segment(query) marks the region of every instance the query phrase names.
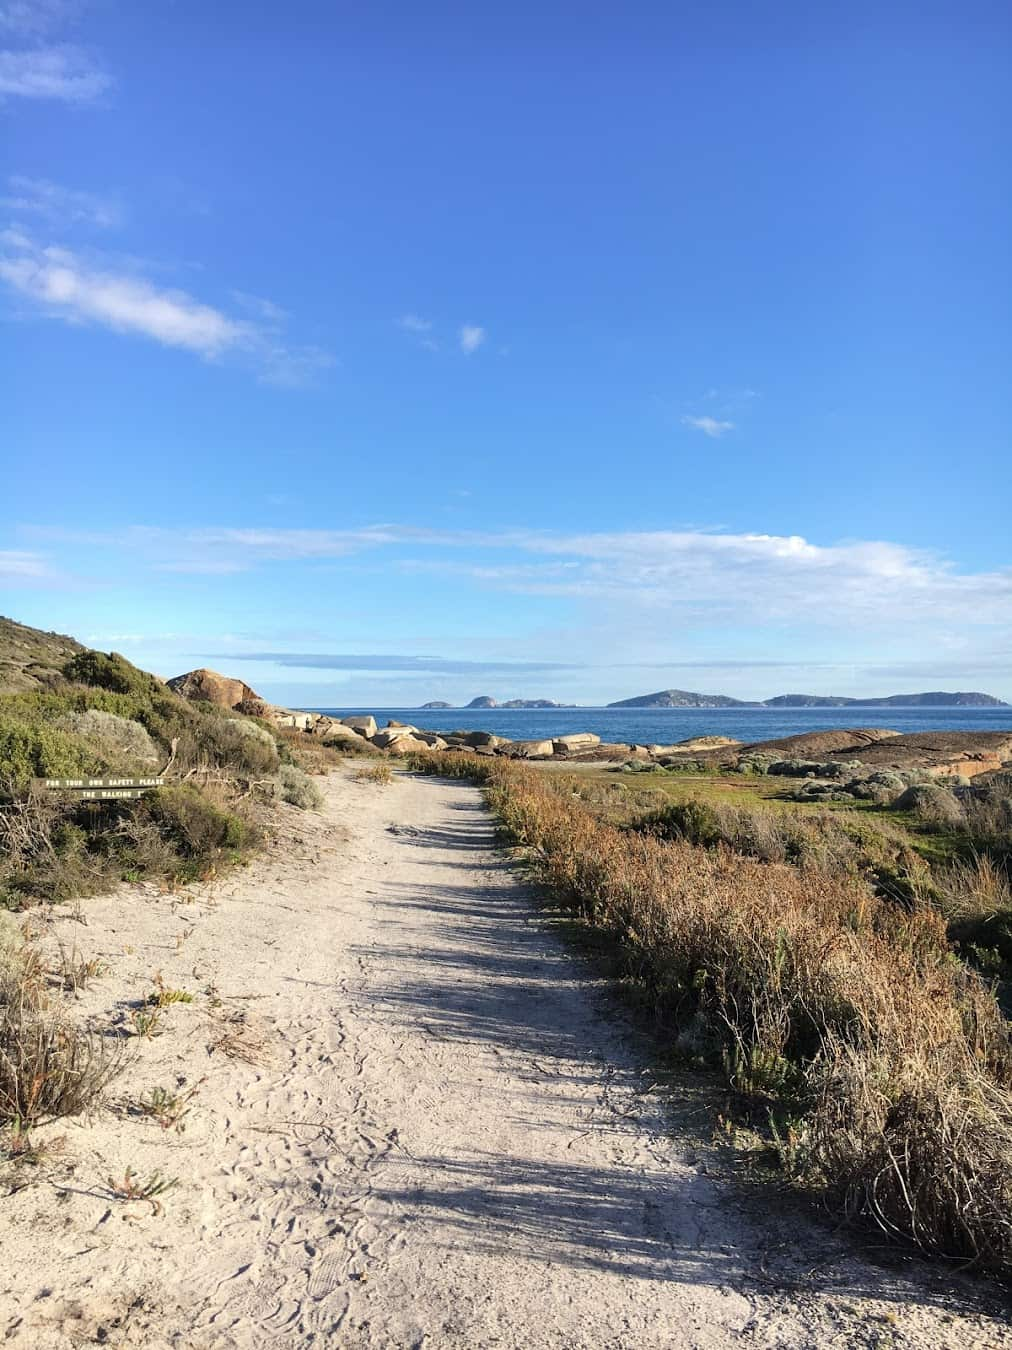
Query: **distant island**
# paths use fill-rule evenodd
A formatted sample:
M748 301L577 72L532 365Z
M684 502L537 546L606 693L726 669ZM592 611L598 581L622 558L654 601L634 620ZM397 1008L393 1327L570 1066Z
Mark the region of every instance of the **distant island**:
M1008 707L1007 703L995 697L977 692L955 692L933 691L923 693L892 695L879 698L859 699L855 698L798 694L782 695L765 701L763 706L792 708L803 707L889 707Z
M892 695L874 698L858 698L801 694L784 694L762 701L744 701L721 695L710 695L689 691L670 689L607 704L609 708L745 708L916 707L1009 707L1006 702L984 693L960 691L951 693L939 691Z
M726 696L702 694L696 692L670 689L607 704L608 708L705 708L758 707L763 705L753 702L749 703Z
M1002 708L1011 706L1002 700L982 692L964 691L948 692L936 691L869 698L807 694L784 694L760 701L741 700L729 696L674 689L669 689L606 704L606 708L681 709L764 709L904 707L913 708ZM420 710L433 711L465 708L469 710L546 710L573 709L581 705L557 702L549 699L513 699L501 702L488 695L480 695L465 705L455 705L445 701L433 700L420 705Z
M499 703L493 696L477 696L464 706L468 709L559 709L574 708L579 705L565 704L546 699L513 699ZM420 710L445 710L456 706L444 701L430 701L420 706Z

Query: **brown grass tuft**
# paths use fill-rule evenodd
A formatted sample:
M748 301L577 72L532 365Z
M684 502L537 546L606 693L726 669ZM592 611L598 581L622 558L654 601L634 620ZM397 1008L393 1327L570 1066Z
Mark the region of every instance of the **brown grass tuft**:
M124 1065L122 1055L111 1050L104 1039L75 1027L46 997L47 974L37 952L15 941L8 941L0 952L0 1123L19 1122L24 1126L44 1119L77 1114L90 1107Z
M379 763L359 770L355 774L356 781L367 782L383 785L390 784L395 776L392 767L387 763Z

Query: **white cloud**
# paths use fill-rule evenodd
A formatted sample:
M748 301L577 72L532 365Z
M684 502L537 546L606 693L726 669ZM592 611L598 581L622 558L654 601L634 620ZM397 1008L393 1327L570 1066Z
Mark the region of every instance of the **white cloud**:
M224 571L304 560L335 560L367 550L398 549L389 566L464 576L479 584L516 593L569 597L627 617L637 610L654 626L662 614L666 623L720 628L766 624L806 631L820 627L881 632L901 628L922 628L937 653L943 624L964 635L985 625L1012 626L1012 568L974 572L960 571L944 557L887 541L854 541L822 546L800 536L695 531L567 534L521 530L485 533L380 524L343 530L235 528L175 530L136 526L115 535L86 535L63 531L34 531L36 537L90 544L137 554L159 569Z
M399 317L396 321L397 325L405 331L414 334L422 334L430 332L433 327L432 322L424 319L412 313L408 313Z
M0 280L47 315L75 324L97 324L119 333L138 335L213 361L232 353L256 365L263 381L287 387L301 387L333 362L332 355L314 346L289 346L280 339L277 316L283 311L271 305L274 318L269 325L236 317L179 289L159 287L130 269L94 262L62 247L40 247L19 230L0 233ZM261 311L270 302L258 300Z
M709 437L718 438L735 427L734 422L715 419L709 416L694 416L686 415L681 418L683 425L702 432Z
M47 311L73 322L95 322L119 332L145 335L165 345L187 349L206 358L215 358L231 347L240 346L250 335L249 327L180 290L160 290L143 278L93 269L73 253L61 248L22 249L19 253L0 256L0 277L20 294L38 303Z
M111 87L111 78L95 64L89 54L75 46L64 44L25 49L0 51L0 98L7 96L35 99L52 99L75 103L85 103L97 99Z
M8 178L9 195L0 197L0 205L14 212L32 214L63 225L82 223L107 229L122 224L122 210L116 202L93 193L67 188L44 179L36 179L20 175L14 175Z
M484 343L486 336L485 329L477 325L465 324L460 327L458 335L460 347L464 353L469 355L473 353Z

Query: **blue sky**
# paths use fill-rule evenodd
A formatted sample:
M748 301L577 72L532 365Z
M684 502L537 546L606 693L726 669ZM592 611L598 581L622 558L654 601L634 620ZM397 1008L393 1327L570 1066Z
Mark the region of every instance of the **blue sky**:
M1012 560L1009 539L1012 330L1012 18L1003 4L376 4L43 0L0 0L0 340L3 360L0 610L31 624L69 632L168 676L200 664L228 670L279 702L393 705L490 693L594 702L670 686L758 697L795 690L860 694L931 688L981 688L1012 699Z

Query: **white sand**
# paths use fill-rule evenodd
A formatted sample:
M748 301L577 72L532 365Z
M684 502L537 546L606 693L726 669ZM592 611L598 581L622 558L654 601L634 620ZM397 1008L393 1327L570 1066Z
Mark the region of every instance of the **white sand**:
M643 1048L582 962L543 927L522 886L493 849L491 825L473 788L404 776L388 787L356 782L352 769L330 777L321 815L285 814L290 831L267 858L220 884L177 897L134 885L81 905L87 926L57 916L45 938L106 959L111 970L81 995L76 1008L103 1028L121 1022L151 989L154 975L196 997L165 1012L163 1035L137 1043L137 1058L91 1123L58 1122L38 1135L67 1141L41 1178L1 1202L0 1327L16 1350L96 1344L204 1349L231 1347L803 1347L1012 1345L1012 1336L968 1280L894 1252L880 1265L796 1204L742 1193L697 1138L703 1089L689 1077L673 1098L653 1087ZM181 1134L128 1111L154 1085L185 1091L199 1083ZM108 1183L127 1169L178 1179L162 1206L113 1198ZM259 1062L231 1058L221 1040L230 1035Z

